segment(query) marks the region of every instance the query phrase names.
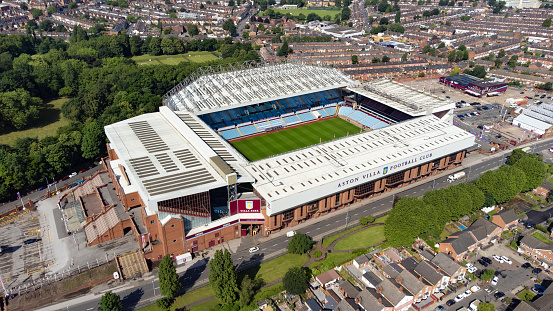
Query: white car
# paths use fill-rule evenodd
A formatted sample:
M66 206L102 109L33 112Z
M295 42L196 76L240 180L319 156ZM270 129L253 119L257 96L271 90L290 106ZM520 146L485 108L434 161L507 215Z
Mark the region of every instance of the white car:
M77 172L74 172L70 174L69 177L70 178L75 177L77 174Z
M471 287L470 290L471 292L475 293L480 290L480 287L476 285L475 285Z
M494 276L491 282L491 285L495 285L493 286L497 285L498 281L498 277L496 276Z
M253 253L258 251L260 249L257 247L253 247L249 249L249 253Z
M455 302L459 302L460 301L466 297L464 293L460 293L462 294L457 295L454 299Z
M467 289L464 294L465 294L465 297L467 297L471 295L472 293L473 292L469 289Z
M504 261L502 257L495 255L493 255L492 258L500 263L503 263Z
M475 266L470 263L468 263L466 264L467 270L468 272L473 273L477 271L478 270Z
M505 256L501 256L501 258L502 260L510 265L512 264L512 262L509 258Z

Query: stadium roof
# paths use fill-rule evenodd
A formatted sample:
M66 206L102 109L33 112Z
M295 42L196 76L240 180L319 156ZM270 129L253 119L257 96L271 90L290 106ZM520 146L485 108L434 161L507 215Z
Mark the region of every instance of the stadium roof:
M474 145L474 136L434 116L430 115L395 124L382 129L365 132L250 163L245 169L256 179L255 189L267 201L267 214L272 215L296 206L305 204L361 184L387 176L405 169L419 165L468 148Z
M358 87L349 87L348 89L354 92L382 103L388 106L412 116L422 116L428 114L429 110L433 113L445 110L454 109L455 105L452 101L447 100L426 92L424 92L400 83L385 79L369 82L367 82Z
M198 193L227 185L229 176L234 174L233 170L228 166L212 148L208 145L175 114L166 107L160 107L160 112L145 114L106 126L105 131L111 146L116 152L119 158L117 161L123 166L131 184L135 186L144 201L158 201ZM127 182L119 179L121 184Z
M465 74L458 74L456 75L443 77L441 78L445 80L454 82L462 86L467 87L469 86L469 83L483 83L483 80L476 77Z
M224 66L200 68L188 77L164 96L164 103L174 111L189 111L198 114L202 114L276 100L309 93L355 85L357 82L349 78L340 71L326 67L296 63L276 63L278 64L246 62L246 63Z

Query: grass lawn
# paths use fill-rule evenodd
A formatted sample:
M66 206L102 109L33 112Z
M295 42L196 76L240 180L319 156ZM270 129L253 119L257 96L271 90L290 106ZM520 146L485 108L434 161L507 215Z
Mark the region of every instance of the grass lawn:
M139 65L155 65L159 64L176 65L183 61L188 62L200 63L208 61L217 60L218 58L211 53L204 51L199 52L192 52L183 54L171 55L162 55L158 56L144 55L132 57L133 60Z
M347 234L348 233L356 230L360 228L361 228L360 224L359 226L357 226L342 232L336 234L324 239L322 245L322 246L326 248L327 247L334 241L340 237ZM385 215L375 220L375 223L384 223L389 215Z
M509 231L510 230L506 230L502 233L501 237L506 240L509 239L515 235L515 232Z
M536 294L535 294L530 291L526 289L527 290L525 290L521 292L517 295L520 300L527 301L531 301L535 298Z
M356 134L360 132L360 128L346 121L339 118L334 118L284 130L242 140L231 143L235 148L251 161L263 159L273 155L279 154L317 144L322 140L323 142L328 141L345 136L348 134Z
M47 103L45 108L39 110L39 118L33 125L33 127L23 130L0 134L0 141L2 144L13 145L17 139L20 139L30 137L37 137L40 139L49 136L54 136L58 128L68 125L70 121L61 115L61 108L64 102L68 100L67 98L61 98Z
M542 241L542 242L549 243L553 243L553 240L550 239L545 237L541 234L539 232L535 232L531 235L534 237Z
M325 272L337 266L339 266L354 259L356 255L349 253L329 253L324 261L320 262L314 262L308 266L312 269L317 269L321 273ZM315 270L314 273L318 273Z
M327 15L330 15L333 21L335 15L337 14L341 14L341 10L328 10L330 9L325 10L295 9L274 9L274 11L279 12L284 15L284 14L288 14L290 13L295 16L299 16L299 14L303 14L306 16L311 13L315 13L321 17L323 17Z
M292 254L288 254L281 256L274 259L238 273L238 284L240 284L243 278L246 274L250 276L251 280L257 277L261 277L266 283L268 283L283 277L288 270L293 267L301 267L304 263L308 261L308 257L306 254L302 255Z
M339 241L335 246L335 250L353 250L361 248L366 248L379 242L385 240L384 231L385 226L381 225L382 226L371 227L351 235Z

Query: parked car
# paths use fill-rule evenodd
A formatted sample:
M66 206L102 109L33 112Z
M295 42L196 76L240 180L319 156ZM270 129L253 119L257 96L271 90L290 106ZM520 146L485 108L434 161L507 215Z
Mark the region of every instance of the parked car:
M40 241L42 240L40 238L36 239L38 238L31 238L33 239L28 239L23 242L23 243L27 245L30 244Z
M453 299L452 299L451 299L447 301L446 304L447 306L451 306L456 303L455 302Z
M535 287L532 287L531 290L532 292L538 295L543 295L543 291L540 290Z
M74 172L70 174L69 177L70 178L75 177L77 174L77 172Z
M257 247L252 247L249 249L249 253L253 253L258 251L260 249Z
M496 292L494 295L494 296L496 299L504 297L506 295L502 292Z
M440 305L434 309L437 311L442 311L446 309L446 306L444 305Z
M542 272L542 269L538 268L534 268L532 271L533 274L537 275Z
M497 285L498 281L498 277L496 276L495 276L492 278L491 285L495 285L493 286Z
M450 96L446 96L447 99L450 99Z
M473 273L477 271L478 270L475 266L470 263L468 263L466 264L467 270L471 273Z
M526 228L530 229L534 227L535 227L535 223L531 222L529 222L526 224Z
M543 286L538 284L537 284L536 283L534 287L543 292L547 289Z
M520 94L524 94L524 92L520 92Z
M476 285L475 285L471 287L470 290L472 293L475 293L480 290L480 287Z
M60 179L59 182L66 180L69 178L69 175L66 175Z
M83 173L89 170L88 166L87 168L84 168L78 171L79 173Z
M487 267L489 264L483 260L481 258L480 260L479 258L478 263L485 267Z
M481 257L481 260L485 261L486 263L491 264L492 262L492 260L490 258L486 257Z
M530 263L527 262L525 263L520 266L525 269L532 268L532 267Z
M504 262L502 258L500 256L494 255L493 254L492 258L500 263L503 263Z
M501 256L501 259L504 259L502 260L510 265L512 264L512 262L509 258L505 256Z
M490 108L491 107L485 106L481 107L485 110L489 110Z
M455 303L456 302L458 302L462 300L466 297L464 293L462 293L458 295L454 298Z

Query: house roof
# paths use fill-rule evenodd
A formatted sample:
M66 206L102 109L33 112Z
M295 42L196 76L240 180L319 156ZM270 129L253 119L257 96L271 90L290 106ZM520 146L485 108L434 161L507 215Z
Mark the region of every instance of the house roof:
M355 311L359 309L358 305L355 303L354 299L349 298L345 298L339 302L336 308L340 310L341 311Z
M401 266L410 271L414 271L418 263L413 257L408 257L410 258L407 258L401 262ZM398 270L398 272L401 272L401 270Z
M477 240L480 241L491 235L498 227L497 225L483 218L478 218L467 230L467 231L471 231Z
M307 300L306 299L305 303L309 308L312 311L318 311L322 310L321 306L312 298L311 298Z
M405 287L410 293L414 295L422 291L422 290L425 286L422 282L415 277L412 273L407 270L403 270L400 274L401 280L401 282L398 281L401 285ZM400 279L395 279L398 280Z
M394 278L398 276L399 276L399 271L400 273L402 269L397 265L386 265L388 266L384 266L383 271L384 272L391 277Z
M439 283L442 279L442 275L435 270L427 261L423 261L419 263L415 269L415 272L419 274L419 275L430 283L434 285Z
M454 261L451 257L444 253L440 252L430 261L439 267L449 275L454 275L461 267L459 264Z
M470 246L477 242L475 240L474 238L470 232L466 231L461 231L463 232L457 232L456 234L452 234L451 237L443 241L442 243L449 243L453 249L457 254L460 254L466 252Z
M533 302L535 306L536 306L538 310L552 310L553 308L553 287L551 284L544 292L542 296L537 299Z
M531 302L521 301L514 310L515 311L536 311L538 310L534 304L534 303Z
M402 292L388 279L384 279L379 285L382 289L382 296L386 298L389 302L395 306L397 306L406 295L407 297L406 293Z
M499 217L506 223L504 224L508 224L517 220L518 220L518 217L512 209L505 209L494 215L492 216L495 217Z
M383 309L384 307L377 299L376 297L372 295L372 293L365 289L366 290L362 290L356 298L358 305L362 307L365 311L379 311Z
M536 238L529 234L527 234L521 239L520 243L526 245L530 248L540 250L546 250L553 251L553 243L546 243Z
M359 289L353 285L347 280L342 280L339 284L340 289L349 297L352 298L357 297L360 291L360 289Z
M369 260L368 256L364 254L363 254L359 256L354 259L354 261L360 265L368 262Z
M323 285L327 283L331 282L337 279L341 279L340 278L339 274L334 270L332 269L319 275L315 278Z
M381 283L382 280L374 273L369 271L363 274L363 277L370 283L375 286L379 286L377 285Z
M432 260L435 256L435 255L426 249L424 249L419 255L423 258L427 260Z

